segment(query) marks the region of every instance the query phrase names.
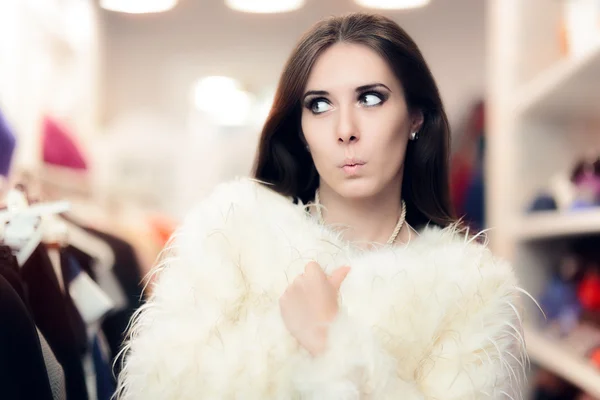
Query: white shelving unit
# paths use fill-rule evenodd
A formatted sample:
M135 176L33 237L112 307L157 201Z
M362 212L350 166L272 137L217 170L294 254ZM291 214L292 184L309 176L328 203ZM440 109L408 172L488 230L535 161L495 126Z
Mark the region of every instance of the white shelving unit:
M531 361L543 366L550 371L562 377L583 389L595 398L600 398L600 371L582 358L574 355L572 349L545 337L534 329L526 329L525 332L527 343L527 348Z
M598 235L600 246L600 209L531 213L525 211L536 195L546 188L555 175L568 173L583 156L600 153L600 28L597 43L589 45L589 50L576 56L562 54L560 49L559 30L564 0L488 0L488 66L486 184L490 243L495 253L512 261L523 287L535 297L539 296L570 241L582 236ZM526 313L527 328L525 333L529 354L532 361L580 387L596 398L600 398L600 371L563 343L546 337L536 325L542 315L531 302Z
M549 121L565 121L576 118L587 118L598 113L598 104L600 104L600 37L598 44L581 57L564 59L542 72L530 82L525 84L517 94L516 112L521 118L526 117Z
M567 212L540 212L520 218L514 229L514 235L517 240L522 241L531 240L554 239L585 235L600 235L600 209L592 209Z

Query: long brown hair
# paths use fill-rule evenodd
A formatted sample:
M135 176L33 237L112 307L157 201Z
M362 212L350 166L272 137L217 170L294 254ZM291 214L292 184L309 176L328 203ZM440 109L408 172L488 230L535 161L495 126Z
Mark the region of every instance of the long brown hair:
M311 156L306 147L301 130L301 99L313 65L319 56L332 45L342 42L365 45L379 54L390 66L403 87L409 110L423 112L424 120L417 139L409 142L406 154L402 192L407 208L407 221L415 227L430 223L439 226L446 226L455 221L449 194L448 166L450 133L447 117L434 79L418 47L405 31L390 19L379 15L353 13L342 16L324 19L313 26L301 39L292 53L282 73L271 110L263 129L254 168L254 178L269 184L273 189L281 194L299 199L305 203L312 200L319 183L318 175Z

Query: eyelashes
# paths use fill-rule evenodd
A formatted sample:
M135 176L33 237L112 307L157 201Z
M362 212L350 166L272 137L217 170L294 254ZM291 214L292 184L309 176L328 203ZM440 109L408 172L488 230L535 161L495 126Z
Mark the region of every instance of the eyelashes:
M363 105L367 107L373 107L381 105L387 100L389 96L387 93L383 93L376 91L370 91L362 93L359 97L359 102Z
M326 98L322 97L311 98L305 100L305 107L315 115L321 114L327 111L332 107L330 103Z
M389 94L382 92L373 90L369 90L359 94L357 102L360 106L368 108L380 106L384 104L389 98ZM320 115L332 109L333 107L330 100L325 97L309 97L304 100L304 107L315 115Z

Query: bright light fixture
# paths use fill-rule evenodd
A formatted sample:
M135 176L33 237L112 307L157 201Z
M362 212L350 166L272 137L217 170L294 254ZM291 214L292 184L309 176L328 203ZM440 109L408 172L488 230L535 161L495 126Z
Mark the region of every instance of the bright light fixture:
M177 0L100 0L100 6L105 9L112 11L134 14L155 13L167 11L175 7Z
M226 5L235 10L250 13L279 13L293 11L299 9L305 4L305 0L225 0Z
M200 79L194 88L193 97L194 104L197 109L207 114L215 123L225 126L238 126L243 125L248 122L253 101L252 95L242 90L238 82L232 78L221 76L210 76Z
M270 112L273 105L275 90L273 89L269 89L259 97L252 112L251 118L251 122L254 126L261 127L263 126Z
M417 8L425 6L430 3L430 0L355 0L357 4L367 8L384 9L390 10L397 9L408 9Z

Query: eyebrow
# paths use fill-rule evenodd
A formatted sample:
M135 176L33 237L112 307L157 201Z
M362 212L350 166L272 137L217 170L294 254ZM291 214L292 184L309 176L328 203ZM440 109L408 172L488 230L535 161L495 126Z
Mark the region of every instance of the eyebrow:
M369 84L360 86L355 89L355 92L359 93L362 92L380 87L382 87L386 89L391 92L391 91L388 86L385 85L381 83L375 83L373 84ZM329 92L321 90L310 90L312 91L308 91L304 94L303 99L306 99L306 97L311 96L324 96L329 95Z

